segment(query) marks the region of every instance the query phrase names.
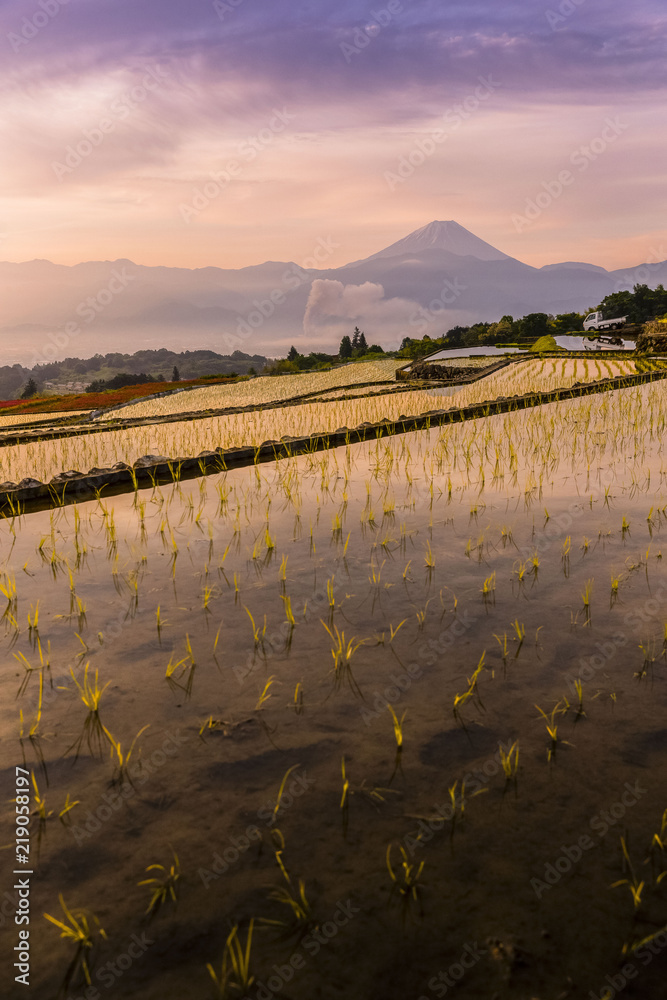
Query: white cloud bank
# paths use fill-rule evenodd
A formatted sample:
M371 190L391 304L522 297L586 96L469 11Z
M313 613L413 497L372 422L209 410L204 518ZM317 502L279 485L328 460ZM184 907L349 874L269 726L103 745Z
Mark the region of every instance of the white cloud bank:
M316 279L312 285L303 321L305 335L312 343L324 341L338 341L346 334L351 335L356 325L364 331L368 344L379 343L386 349L396 349L404 336L415 336L415 318L420 305L416 302L400 298L385 299L385 291L381 284L366 282L360 285L347 285L337 280L325 279Z

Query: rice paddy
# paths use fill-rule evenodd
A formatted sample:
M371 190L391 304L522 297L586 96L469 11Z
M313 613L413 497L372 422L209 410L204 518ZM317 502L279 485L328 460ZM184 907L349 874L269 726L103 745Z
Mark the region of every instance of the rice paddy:
M7 800L14 795L16 767L31 773L32 989L39 997L246 997L256 1000L342 996L391 1000L442 997L452 984L461 998L598 997L631 964L644 997L661 996L667 952L667 558L667 385L658 382L312 454L0 521L3 691L0 719ZM3 479L133 460L139 453L182 454L433 409L434 395L411 392L122 430L2 448ZM583 380L584 369L526 361L511 388ZM3 816L0 844L14 844L13 805ZM5 947L7 997L22 997ZM502 393L501 371L491 387L460 390Z
M576 383L586 383L637 374L635 359L586 359L534 358L528 360L516 362L468 386L462 387L451 399L450 406L466 406L496 399L501 396L517 395L532 392L548 393L556 389L572 386Z
M0 414L0 434L3 428L12 428L18 425L29 424L37 422L47 422L50 420L56 420L63 414L57 413L47 413L42 412L33 414L25 414L4 415ZM82 416L86 416L89 411L83 410L66 412L66 417Z
M229 407L264 404L317 393L332 388L392 380L397 369L406 363L398 359L383 359L374 361L354 363L327 371L306 373L302 375L264 376L247 381L228 385L213 385L189 390L183 398L180 393L170 394L159 399L141 400L123 407L123 417L146 416L157 416L181 412L185 409L192 412Z
M354 428L365 422L394 421L437 409L452 409L502 398L510 392L514 395L532 392L547 392L597 375L600 367L604 376L636 374L635 362L625 359L610 362L531 359L520 362L471 384L446 390L447 396L440 395L438 390L411 390L396 392L375 392L355 398L338 399L327 393L326 398L279 408L186 419L165 424L158 422L123 428L119 427L94 434L33 441L4 447L0 453L0 479L17 483L28 476L46 482L66 469L87 472L93 468L108 468L120 462L131 465L142 455L161 455L173 460L197 455L206 450L260 445L264 442L286 436L296 437L315 433L330 433L340 428ZM227 386L207 387L135 404L120 411L123 418L140 415L134 407L141 406L143 415L165 416L164 406L191 410L193 394L225 393L240 406L245 393L261 382L280 383L282 376ZM270 391L260 386L258 395L279 397L280 388ZM387 361L346 366L355 370L387 363ZM207 409L212 397L204 394L201 409ZM346 372L346 368L321 374L327 377ZM302 376L284 376L292 380Z

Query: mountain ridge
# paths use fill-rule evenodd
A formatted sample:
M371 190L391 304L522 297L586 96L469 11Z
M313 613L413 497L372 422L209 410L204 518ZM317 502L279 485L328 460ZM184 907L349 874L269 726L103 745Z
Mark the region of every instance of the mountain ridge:
M69 356L92 356L96 352L203 348L226 354L238 349L272 356L283 355L290 346L331 353L345 334L360 326L369 340L389 349L397 347L405 336L441 336L453 327L540 311L553 314L589 310L612 292L629 289L636 283L667 284L667 260L613 271L585 262L567 261L536 268L498 250L453 220L433 221L364 259L336 267L303 269L291 261L272 261L230 270L211 265L199 269L136 264L126 258L62 265L40 260L18 263L0 261L0 364L39 363Z
M385 258L430 249L446 250L459 256L471 256L481 260L496 260L511 259L507 255L471 232L454 220L442 221L434 220L365 259L370 260Z

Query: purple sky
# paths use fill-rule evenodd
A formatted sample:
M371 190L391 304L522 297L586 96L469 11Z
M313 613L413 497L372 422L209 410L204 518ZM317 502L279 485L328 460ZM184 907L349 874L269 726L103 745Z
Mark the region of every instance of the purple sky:
M244 266L270 259L303 261L329 236L338 246L326 264L337 265L369 255L433 219L453 219L505 252L534 265L578 259L616 268L667 255L664 170L667 108L665 97L667 8L656 0L563 0L559 3L438 2L431 0L304 2L270 0L1 0L1 39L0 258L8 260L47 258L60 263L126 257L145 264Z

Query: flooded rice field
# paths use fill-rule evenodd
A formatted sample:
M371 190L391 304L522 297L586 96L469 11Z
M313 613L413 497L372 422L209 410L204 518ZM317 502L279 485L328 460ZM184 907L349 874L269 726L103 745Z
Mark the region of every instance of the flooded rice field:
M480 998L661 998L667 969L667 484L667 389L657 383L277 462L0 521L3 697L0 716L6 860L29 885L30 990L8 957L19 940L22 890L5 893L0 919L7 998L249 998L257 1000ZM29 838L17 838L14 811L29 796Z

